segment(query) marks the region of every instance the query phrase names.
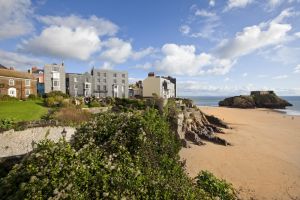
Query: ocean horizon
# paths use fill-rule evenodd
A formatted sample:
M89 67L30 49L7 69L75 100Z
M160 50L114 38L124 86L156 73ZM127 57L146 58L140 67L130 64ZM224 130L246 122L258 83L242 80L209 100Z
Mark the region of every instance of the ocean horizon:
M226 98L231 96L181 96L184 98L188 98L193 100L196 105L201 106L207 106L218 107L218 102ZM291 103L294 106L288 107L285 109L274 109L289 115L291 115L300 116L300 96L280 96L280 98L284 99Z

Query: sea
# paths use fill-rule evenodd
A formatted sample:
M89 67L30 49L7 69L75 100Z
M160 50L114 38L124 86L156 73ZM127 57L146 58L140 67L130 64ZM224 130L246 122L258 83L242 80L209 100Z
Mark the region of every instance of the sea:
M184 96L184 98L188 98L193 100L196 105L201 106L211 106L216 107L218 106L218 102L229 96ZM290 107L288 107L285 109L275 109L277 110L284 113L288 115L300 116L300 96L280 96L281 98L286 100L292 104L294 105Z

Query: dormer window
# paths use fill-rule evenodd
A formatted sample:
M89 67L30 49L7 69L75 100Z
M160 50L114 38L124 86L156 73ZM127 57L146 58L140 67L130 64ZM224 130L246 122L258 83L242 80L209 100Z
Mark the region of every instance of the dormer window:
M14 86L14 79L9 79L9 86Z
M30 80L26 79L28 80L25 80L25 86L28 86L29 88L30 84Z

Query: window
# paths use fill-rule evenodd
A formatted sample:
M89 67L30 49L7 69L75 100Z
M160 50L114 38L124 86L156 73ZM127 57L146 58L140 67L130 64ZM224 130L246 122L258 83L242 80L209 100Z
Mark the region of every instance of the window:
M74 89L77 89L78 88L77 84L74 84Z
M106 79L103 79L103 82L106 83Z
M100 85L97 85L97 91L98 91L102 90L100 89Z
M106 73L104 73L104 77L106 77Z
M53 87L59 87L60 86L60 82L58 80L54 80L53 83Z
M117 74L115 73L112 75L115 77L117 77Z
M86 83L85 86L86 89L89 89L90 88L90 84Z
M125 84L125 80L122 80L122 83Z
M114 83L117 83L117 81L118 80L114 79Z
M53 78L58 79L60 78L60 73L58 72L53 72Z
M16 97L17 96L16 89L17 88L9 88L8 90L8 94L9 96Z
M122 74L122 78L125 78L125 74Z
M97 81L100 82L100 78L98 78Z
M103 87L104 92L105 91L107 90L107 86L105 84Z
M77 77L74 77L74 82L77 82Z
M56 72L60 71L59 70L59 67L53 67L53 69L52 70Z
M100 76L100 72L97 72L97 75Z
M26 79L28 80L25 80L25 86L30 86L30 80Z
M9 79L9 86L14 86L14 79Z
M25 94L27 98L30 94L31 92L31 90L30 89L25 89Z

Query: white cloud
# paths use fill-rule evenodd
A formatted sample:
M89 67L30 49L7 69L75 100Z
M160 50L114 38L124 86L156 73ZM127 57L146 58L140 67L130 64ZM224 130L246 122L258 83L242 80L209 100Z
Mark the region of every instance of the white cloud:
M78 28L72 29L68 27L60 26L50 26L42 31L41 34L23 42L20 48L24 51L32 53L37 55L52 56L62 58L73 58L83 60L87 60L95 52L100 49L100 40L97 34L93 28Z
M297 32L294 34L295 36L300 38L300 32Z
M285 24L281 23L284 18L292 15L291 9L286 9L277 17L273 20L268 23L262 23L259 25L250 26L244 28L242 32L237 33L234 39L228 40L224 40L217 50L219 55L224 58L236 58L253 52L254 51L268 46L275 45L282 43L287 40L288 36L288 32L293 28L290 24Z
M288 75L277 75L279 76L275 76L271 79L284 79L288 78Z
M164 56L161 60L156 61L156 69L159 71L163 71L170 74L175 75L184 75L195 76L206 73L213 74L224 74L228 72L233 64L232 60L224 59L219 59L210 54L204 53L196 54L196 50L195 46L191 45L183 45L169 44L165 44L161 50Z
M247 77L248 75L248 73L243 73L242 75L243 77Z
M209 0L209 6L214 7L215 5L215 0Z
M81 28L88 29L93 28L99 36L107 35L112 36L116 34L118 32L119 28L117 25L112 22L108 20L103 18L99 18L95 16L91 16L91 17L86 19L75 15L71 15L66 17L54 16L41 16L37 17L38 20L43 23L50 26L55 25L55 26L59 26L68 27L74 29L79 27Z
M134 51L130 42L122 40L123 39L117 38L111 38L104 42L103 43L103 47L106 49L100 54L100 59L104 61L109 62L112 64L120 64L125 62L129 59L139 60L140 59L151 54L155 51L155 49L151 47L138 51Z
M17 69L24 70L29 68L32 66L37 66L43 63L42 62L42 61L38 59L30 57L17 53L0 50L0 61L2 65L9 67L16 67Z
M279 45L274 48L263 51L260 54L265 58L271 61L278 62L279 62L286 65L292 65L296 64L300 62L300 48L296 47L291 47L284 45Z
M187 25L182 25L179 29L179 30L182 34L187 35L190 33L190 27Z
M227 5L225 9L225 11L227 11L234 8L243 8L247 6L249 4L253 2L253 0L228 0Z
M156 52L156 49L152 47L147 47L149 48L143 49L139 51L132 52L132 59L137 60L138 60L145 57L149 55L151 55Z
M207 17L215 17L216 15L216 13L212 12L208 12L208 11L201 9L203 10L196 10L195 14L196 16Z
M300 64L298 64L294 69L294 73L300 73Z
M33 26L29 18L30 14L32 13L30 0L0 0L0 27L1 25L0 34L0 40L3 39L11 38L19 36L24 35L31 32L33 30Z
M271 7L271 9L281 4L282 2L283 4L283 0L267 0L267 2L270 9Z
M151 69L152 65L151 63L147 62L147 63L135 65L133 68L138 69L148 70Z

